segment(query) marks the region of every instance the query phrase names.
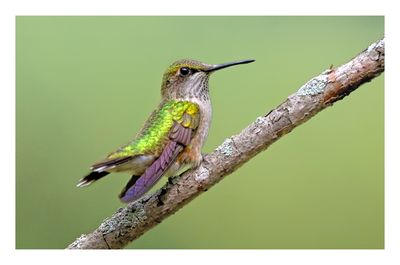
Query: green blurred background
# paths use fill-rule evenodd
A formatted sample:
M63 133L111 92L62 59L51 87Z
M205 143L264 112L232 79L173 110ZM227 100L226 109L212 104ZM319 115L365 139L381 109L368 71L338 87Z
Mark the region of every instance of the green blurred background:
M210 83L214 117L204 152L211 152L227 137L238 132L258 116L267 113L312 77L333 65L337 66L347 61L384 35L384 17L16 17L16 115L16 160L17 164L16 187L16 248L64 248L81 234L91 231L123 204L116 197L128 179L128 175L114 174L87 188L76 188L76 183L87 172L89 166L132 138L158 102L161 77L167 66L177 59L191 58L214 64L243 59L257 59L255 63L227 69L212 76ZM296 129L175 214L131 244L129 248L384 248L384 77L380 76Z

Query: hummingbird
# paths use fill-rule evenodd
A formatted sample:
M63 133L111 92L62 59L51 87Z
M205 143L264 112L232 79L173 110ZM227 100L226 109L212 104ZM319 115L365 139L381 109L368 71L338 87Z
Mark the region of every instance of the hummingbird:
M232 66L254 62L256 60L244 60L221 64L212 65L189 59L183 59L175 62L167 68L162 78L161 91L161 102L132 141L122 146L108 155L105 159L94 164L90 168L90 173L81 179L77 185L79 187L87 186L113 172L129 172L132 176L119 195L120 200L126 203L138 200L163 176L172 176L184 168L196 168L202 160L201 150L207 137L212 117L212 110L208 84L210 75L216 71Z

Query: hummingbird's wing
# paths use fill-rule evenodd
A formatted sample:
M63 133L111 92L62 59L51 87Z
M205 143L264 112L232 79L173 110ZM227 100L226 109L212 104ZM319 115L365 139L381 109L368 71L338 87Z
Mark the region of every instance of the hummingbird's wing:
M189 128L194 131L197 128L199 120L199 108L197 104L187 101L173 101L164 102L160 104L159 108L152 113L147 121L137 135L134 140L108 155L107 158L92 165L91 170L95 172L112 171L119 171L136 170L125 166L128 164L132 164L133 160L138 160L139 164L146 164L147 168L153 161L159 157L170 139L175 139L179 140L180 134L180 130L174 124L182 125L183 128ZM143 170L136 173L142 174L144 170ZM124 165L126 169L120 170ZM171 131L175 135L170 135Z
M155 160L151 158L153 152L157 153L157 148L152 148L152 145L156 147L158 143L153 139L158 139L154 135L153 131L161 131L158 124L163 124L163 120L160 114L165 109L161 107L154 111L153 111L149 118L136 136L134 140L116 150L108 155L107 158L93 164L90 168L92 172L98 172L111 171L130 162L134 159L143 156L147 155L146 162L144 166L147 166ZM159 141L163 139L163 137L158 137ZM167 104L164 106L168 106ZM149 144L146 146L144 145Z
M133 201L139 198L151 188L168 170L174 162L179 154L183 151L186 146L190 144L192 138L199 124L200 114L198 105L187 101L179 101L178 104L185 106L178 112L176 107L171 109L172 116L167 115L172 122L172 124L166 134L166 140L161 151L152 164L146 168L143 174L139 177L134 175L124 188L119 196L123 202L128 202Z

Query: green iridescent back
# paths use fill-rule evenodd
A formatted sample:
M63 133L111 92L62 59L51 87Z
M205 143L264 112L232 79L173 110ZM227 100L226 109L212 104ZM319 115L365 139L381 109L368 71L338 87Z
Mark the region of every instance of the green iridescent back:
M181 101L171 100L161 105L159 109L153 112L151 116L143 128L138 134L134 140L109 155L107 159L113 159L128 156L150 154L156 154L161 152L168 138L168 134L174 123L174 121L181 122L184 112L188 113L192 115L196 114L197 116L199 110L197 104L187 101Z

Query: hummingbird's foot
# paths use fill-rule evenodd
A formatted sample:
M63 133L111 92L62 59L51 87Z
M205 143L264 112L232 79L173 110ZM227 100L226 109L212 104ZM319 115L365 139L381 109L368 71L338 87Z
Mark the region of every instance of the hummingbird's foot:
M198 157L192 162L192 167L190 168L194 169L198 167L199 167L199 166L203 160L205 154L200 153L196 156Z

